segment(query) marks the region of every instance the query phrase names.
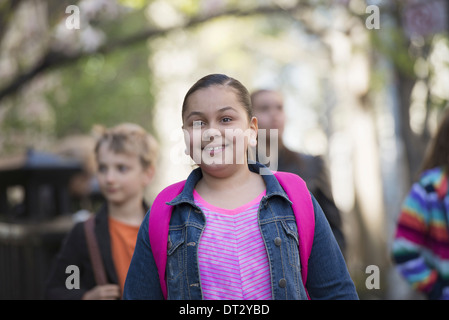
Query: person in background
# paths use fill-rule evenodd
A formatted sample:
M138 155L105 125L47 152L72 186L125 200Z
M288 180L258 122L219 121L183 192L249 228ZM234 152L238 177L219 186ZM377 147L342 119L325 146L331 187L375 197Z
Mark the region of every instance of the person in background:
M449 110L447 110L428 149L421 168L419 180L413 184L403 203L397 224L395 237L392 246L392 257L400 274L404 277L414 290L423 293L428 299L440 299L449 300L449 204L448 181L449 159Z
M133 253L139 227L149 207L144 200L144 193L146 188L150 183L155 173L155 163L157 155L157 144L154 138L138 125L130 123L124 123L108 129L97 126L99 136L94 149L97 166L97 177L100 189L105 199L105 203L94 216L95 223L94 232L99 249L107 280L107 284L98 285L95 280L92 262L89 255L84 226L85 222L77 223L67 236L60 251L55 260L45 290L45 299L82 299L86 300L109 299L118 299L122 296L125 279ZM80 289L69 289L66 285L67 274L66 268L72 265L78 267L80 276Z
M321 156L314 156L292 151L285 146L282 139L284 131L286 115L284 109L284 105L283 98L280 92L273 90L265 89L261 89L251 93L251 101L254 114L258 118L259 129L266 129L266 140L261 144L259 140L258 150L269 156L270 144L270 136L277 138L278 154L277 171L282 171L294 173L300 176L306 183L308 188L314 196L321 207L331 227L332 231L343 254L345 253L346 245L344 234L342 228L342 222L340 213L334 202L332 194L326 166ZM274 128L278 132L271 132ZM257 138L261 140L261 135ZM265 147L265 151L260 149Z

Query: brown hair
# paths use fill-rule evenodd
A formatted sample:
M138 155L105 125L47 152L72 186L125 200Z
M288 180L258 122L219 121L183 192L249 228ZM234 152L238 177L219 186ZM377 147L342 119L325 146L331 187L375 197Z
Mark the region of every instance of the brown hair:
M445 169L449 169L449 110L446 110L442 120L439 125L436 134L432 140L427 151L421 168L421 172L430 169L437 167L444 167Z
M154 137L148 133L139 125L131 123L123 123L108 129L98 125L94 127L94 133L98 136L95 148L95 154L98 159L98 152L101 145L106 144L114 153L133 154L138 155L143 168L145 169L151 166L154 166L157 158L158 149L158 145Z
M186 94L182 106L182 117L184 117L185 112L187 108L187 101L189 96L198 90L210 87L214 85L219 85L228 86L234 89L236 93L238 98L248 115L250 121L253 115L250 96L248 91L242 83L235 79L226 75L222 74L211 74L202 78L195 83L189 90Z

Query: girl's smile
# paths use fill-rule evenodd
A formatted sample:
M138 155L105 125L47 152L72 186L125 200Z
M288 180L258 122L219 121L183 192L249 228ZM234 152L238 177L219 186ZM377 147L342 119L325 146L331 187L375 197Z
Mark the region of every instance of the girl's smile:
M227 146L227 145L212 146L208 145L208 146L201 149L204 151L209 152L210 156L214 156L215 154L219 154L223 152Z

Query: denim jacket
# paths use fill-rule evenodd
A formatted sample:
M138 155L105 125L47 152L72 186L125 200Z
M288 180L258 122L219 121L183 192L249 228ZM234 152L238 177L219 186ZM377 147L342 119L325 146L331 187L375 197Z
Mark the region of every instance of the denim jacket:
M261 200L258 211L258 219L261 232L266 247L271 276L272 298L278 300L308 299L301 277L298 244L298 231L290 200L278 182L274 175L262 175L266 185L266 194ZM201 168L196 168L189 176L182 192L168 204L174 206L169 227L168 247L166 271L168 295L168 299L203 299L198 258L198 245L207 222L203 213L194 203L193 192L195 186L202 176ZM306 286L311 299L359 299L347 269L345 262L327 221L315 198L312 196L315 219L315 232L312 250L309 260L307 284ZM145 217L139 231L135 249L126 280L123 299L163 299L157 269L151 250L148 233L149 212ZM250 170L258 173L262 165L257 163L249 165Z

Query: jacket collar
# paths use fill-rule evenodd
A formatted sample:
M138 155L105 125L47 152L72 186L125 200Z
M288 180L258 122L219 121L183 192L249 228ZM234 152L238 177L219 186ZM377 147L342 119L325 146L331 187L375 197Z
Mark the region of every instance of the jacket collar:
M264 180L266 187L266 194L263 199L267 199L273 196L280 196L284 198L290 202L290 201L287 195L272 172L265 166L257 162L248 164L249 169L253 172L260 174ZM187 179L183 190L180 194L167 204L172 206L177 205L183 202L189 203L195 206L193 195L193 191L196 185L203 175L202 174L201 168L195 168L190 174Z

